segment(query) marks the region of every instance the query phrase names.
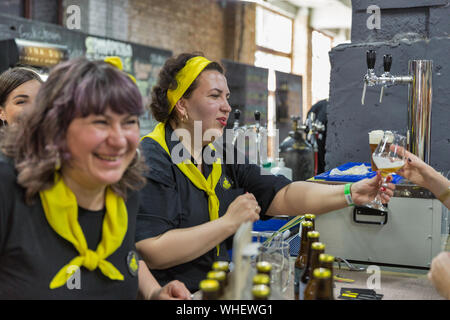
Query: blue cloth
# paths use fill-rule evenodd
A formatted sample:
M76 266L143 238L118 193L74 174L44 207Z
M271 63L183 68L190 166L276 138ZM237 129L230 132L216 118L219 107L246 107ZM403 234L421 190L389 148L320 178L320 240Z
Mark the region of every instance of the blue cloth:
M356 182L368 178L373 178L377 173L371 170L371 164L369 163L354 162L350 162L340 166L336 168L340 170L340 171L344 171L351 168L355 166L359 166L363 163L369 169L368 173L364 175L330 175L331 169L321 174L314 177L314 179L319 180L331 181L348 182ZM396 184L402 181L404 178L396 174L392 174L392 179L393 177L392 183Z

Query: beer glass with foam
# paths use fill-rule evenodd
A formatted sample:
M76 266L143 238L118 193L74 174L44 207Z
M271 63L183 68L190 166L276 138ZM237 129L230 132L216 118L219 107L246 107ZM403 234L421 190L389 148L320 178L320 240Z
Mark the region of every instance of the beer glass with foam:
M405 163L405 158L404 151L406 148L406 137L396 133L388 131L386 131L377 147L373 153L372 158L378 169L381 173L383 179L382 184L386 183L387 176L401 169ZM382 203L380 199L380 194L378 193L377 197L367 205L368 207L383 211L387 211L387 208Z
M384 134L384 131L382 130L374 130L369 132L369 139L370 151L371 165L372 171L377 171L378 169L372 158L372 155L377 147L382 138Z

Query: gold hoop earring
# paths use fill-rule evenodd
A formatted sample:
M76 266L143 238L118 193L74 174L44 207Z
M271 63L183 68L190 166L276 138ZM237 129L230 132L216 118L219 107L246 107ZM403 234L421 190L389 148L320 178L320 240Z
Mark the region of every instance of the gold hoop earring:
M183 115L182 120L183 121L181 122L186 123L189 119L187 112Z

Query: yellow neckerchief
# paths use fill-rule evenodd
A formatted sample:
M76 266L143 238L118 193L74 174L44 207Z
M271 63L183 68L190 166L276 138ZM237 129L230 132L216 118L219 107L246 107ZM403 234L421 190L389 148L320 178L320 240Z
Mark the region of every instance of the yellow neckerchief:
M106 189L105 203L106 209L102 230L102 238L95 252L89 249L81 227L78 221L78 206L76 198L74 194L59 175L55 172L55 183L51 189L45 190L40 192L41 202L48 222L55 232L74 246L79 253L79 256L75 257L56 274L50 283L50 290L63 286L76 270L79 267L83 266L90 271L94 270L98 267L103 274L112 280L124 280L124 276L119 271L113 264L105 260L109 256L113 253L120 247L128 229L128 216L126 207L123 199L115 194L110 188Z
M215 188L221 176L222 172L221 162L220 158L217 158L213 165L211 174L206 179L197 167L197 166L193 164L191 160L187 160L176 164L183 174L199 189L204 191L208 196L208 205L210 222L219 218L219 200L215 192ZM159 145L171 156L165 138L165 125L167 124L160 122L151 133L141 138L141 142L145 138L151 138L160 144ZM211 143L209 146L212 150L216 150ZM219 245L216 246L217 251L217 255L219 255Z
M177 74L175 78L177 82L177 87L173 90L167 90L167 97L170 105L169 114L171 113L175 105L194 81L207 65L211 63L211 61L201 56L197 56L188 60L185 65Z

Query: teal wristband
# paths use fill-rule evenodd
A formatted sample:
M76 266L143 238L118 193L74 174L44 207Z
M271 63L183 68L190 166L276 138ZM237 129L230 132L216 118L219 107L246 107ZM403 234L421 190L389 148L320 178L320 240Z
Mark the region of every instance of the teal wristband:
M354 205L351 194L351 185L354 183L347 183L349 184L345 184L345 187L344 192L345 198L349 206L353 206Z

